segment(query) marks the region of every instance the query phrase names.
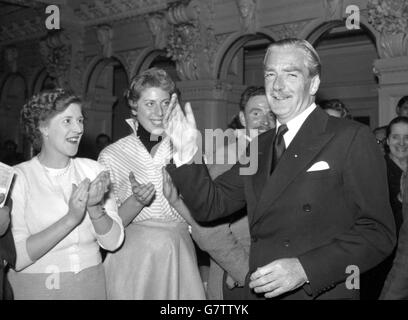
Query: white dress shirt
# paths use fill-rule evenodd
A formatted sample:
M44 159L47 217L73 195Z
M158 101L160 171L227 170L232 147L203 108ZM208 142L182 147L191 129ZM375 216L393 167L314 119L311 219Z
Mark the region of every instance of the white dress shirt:
M288 148L290 144L293 140L296 135L307 118L315 109L317 107L315 103L314 102L301 113L286 123L288 130L284 135L284 139L286 148ZM276 119L276 132L281 124L278 119L277 121Z

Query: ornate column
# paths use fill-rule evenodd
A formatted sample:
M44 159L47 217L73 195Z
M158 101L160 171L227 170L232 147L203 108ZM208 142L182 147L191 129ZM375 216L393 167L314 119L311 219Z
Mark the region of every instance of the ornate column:
M42 58L44 64L48 73L51 77L55 78L56 85L65 88L70 87L69 74L69 70L71 63L72 56L70 39L67 33L62 31L57 31L59 32L49 33L45 39L40 42L40 51Z
M225 128L228 121L228 98L232 89L230 84L214 79L214 57L218 44L213 30L214 14L214 0L204 1L191 0L188 4L184 1L172 5L166 12L166 18L169 23L170 29L168 37L168 42L166 47L169 57L175 61L178 75L181 80L178 84L181 94L181 99L183 102L190 101L194 111L199 129L202 130L206 128Z
M380 59L374 61L374 71L379 79L379 125L386 125L395 115L395 107L401 96L408 95L408 4L406 1L394 0L369 0L367 7L368 8L369 22L379 33L377 44Z

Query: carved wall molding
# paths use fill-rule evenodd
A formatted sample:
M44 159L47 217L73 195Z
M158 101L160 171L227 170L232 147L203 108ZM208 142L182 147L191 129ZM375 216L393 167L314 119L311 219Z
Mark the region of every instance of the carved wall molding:
M83 1L73 10L75 15L82 21L85 26L89 26L108 23L112 23L118 21L131 18L166 9L170 1L166 0L140 0L136 1L132 0L91 0L89 1Z
M325 17L325 19L329 21L332 20L340 20L342 19L345 12L344 7L344 0L321 0L323 1L323 5Z
M279 38L274 40L279 40L287 38L296 38L300 35L299 34L303 29L309 22L310 21L298 21L300 22L295 22L293 23L276 25L268 27L268 29L278 36L278 37Z
M6 45L11 43L15 43L21 41L34 38L40 38L46 34L46 30L43 22L41 17L37 16L32 18L19 21L6 25L0 25L0 45Z
M182 92L183 99L187 101L204 100L228 100L229 95L233 89L233 85L229 83L218 80L198 80L194 81L183 81L179 83L179 87Z
M378 45L379 54L381 58L389 58L403 56L408 56L408 1L392 0L369 0L367 5L368 13L368 21L380 35L379 38Z

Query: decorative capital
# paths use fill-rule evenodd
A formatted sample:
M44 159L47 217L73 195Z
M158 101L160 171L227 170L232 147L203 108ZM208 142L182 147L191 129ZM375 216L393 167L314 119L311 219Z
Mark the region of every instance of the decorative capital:
M169 24L164 14L162 13L154 13L146 16L146 21L150 31L152 33L154 40L155 47L158 49L164 49L167 45L167 39L169 31Z
M343 17L344 10L343 9L343 4L344 0L323 0L323 7L325 11L325 14L326 20L341 20Z
M166 16L171 26L171 30L168 37L167 52L169 57L176 62L176 66L178 74L181 80L188 80L207 79L211 77L211 69L213 66L213 59L217 44L212 25L214 17L214 0L204 1L193 0L186 3L186 1L174 4L168 9Z
M373 26L375 30L382 34L408 34L408 2L399 0L368 0L367 8L368 10L368 22Z
M72 55L71 52L71 46L70 39L67 34L62 31L56 31L48 34L46 38L40 42L40 52L45 66L49 75L57 79L58 86L69 87L69 73Z
M235 0L238 8L240 17L241 31L244 33L255 33L257 28L257 2L256 0Z
M101 47L103 57L108 58L112 57L112 48L113 30L111 26L109 25L100 25L97 29L97 39Z
M17 68L18 52L17 48L14 46L8 46L10 47L6 47L4 52L5 54L5 58L6 62L8 65L11 72L13 73L17 72Z

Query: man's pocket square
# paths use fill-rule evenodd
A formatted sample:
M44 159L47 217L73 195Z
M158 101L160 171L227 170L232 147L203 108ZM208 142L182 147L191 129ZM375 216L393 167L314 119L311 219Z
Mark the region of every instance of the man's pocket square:
M325 161L321 161L314 163L307 171L307 172L318 171L330 169L329 164Z

